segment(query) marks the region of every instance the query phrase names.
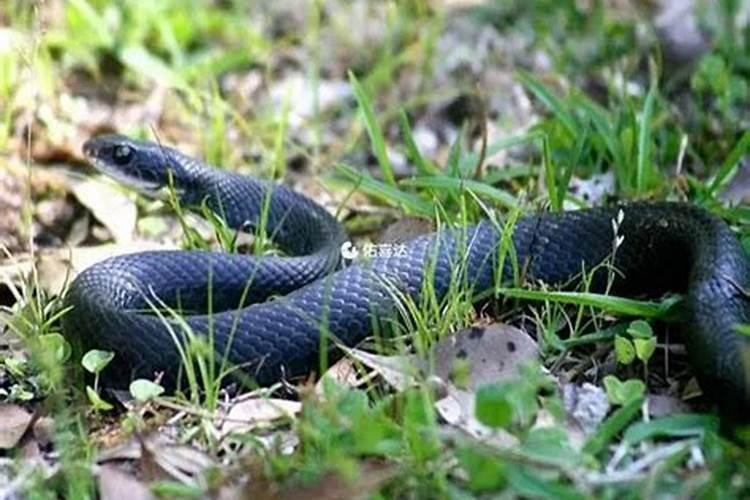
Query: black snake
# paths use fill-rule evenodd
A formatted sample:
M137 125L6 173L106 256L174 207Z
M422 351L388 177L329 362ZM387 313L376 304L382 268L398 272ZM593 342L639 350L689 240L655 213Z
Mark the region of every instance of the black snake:
M183 204L195 206L203 203L222 216L231 228L248 230L264 221L267 233L289 256L253 256L201 251L154 251L114 257L85 269L72 283L66 301L72 308L64 318L64 332L88 348L108 349L117 353L107 379L116 385L164 371L165 383L172 384L181 362L176 340L187 328L198 334L212 333L213 349L262 385L297 377L319 369L322 349L332 352L336 341L351 347L377 331L387 318L398 316L399 304L405 297L418 303L428 280L438 300L458 281L475 292L486 291L512 274L510 257L499 271L501 228L487 220L471 227L445 230L416 238L406 245L402 254L369 258L340 269L340 249L347 237L338 222L322 207L285 187L210 167L175 150L155 144L111 135L93 138L84 145L85 156L101 171L144 192L156 192L170 182ZM520 218L512 230L515 261L525 263L525 279L563 285L613 255L613 220L623 211L619 234L625 239L615 253L614 264L619 273L612 290L616 294L657 296L671 290L686 295L683 330L690 360L704 390L728 413L747 416L750 405L750 339L736 331L736 325L750 323L750 266L740 243L725 223L705 210L689 204L661 202L541 214ZM184 315L184 324L168 311L156 316L151 309L178 308ZM593 290L603 290L605 272L594 275Z

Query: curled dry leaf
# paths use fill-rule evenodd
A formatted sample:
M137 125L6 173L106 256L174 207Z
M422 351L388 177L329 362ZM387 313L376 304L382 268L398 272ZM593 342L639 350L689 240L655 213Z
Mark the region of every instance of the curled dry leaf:
M142 447L141 466L144 472L144 476L150 476L154 479L164 477L187 484L195 484L195 478L201 475L206 469L215 465L214 460L208 455L194 447L168 442L164 440L144 440L140 443ZM151 473L146 474L147 468Z
M355 349L344 349L350 360L361 363L374 371L396 390L404 390L418 381L418 368L427 373L434 373L446 395L436 403L436 407L445 421L478 438L486 438L490 436L500 445L512 445L515 438L502 432L493 432L474 418L474 390L485 384L511 379L517 375L517 369L520 364L537 358L538 350L536 343L524 332L508 325L495 324L487 326L477 326L460 332L436 344L432 351L431 362L421 361L414 356L382 356ZM466 368L458 384L454 379L461 365ZM350 364L343 367L354 369Z
M224 418L220 433L222 437L235 433L242 433L251 431L258 428L268 427L281 420L294 419L301 410L302 406L301 402L278 399L257 397L238 402L232 405Z
M32 414L20 406L12 404L0 404L0 449L10 449L16 446L28 428L32 420Z
M357 349L352 349L341 347L350 357L376 372L390 385L395 389L401 391L417 382L417 365L415 356L383 356L370 353Z
M372 379L373 373L360 377L357 368L354 364L353 359L344 357L338 361L326 371L316 384L315 389L315 393L319 396L323 395L323 384L325 380L332 380L339 386L351 388L355 388L360 386Z

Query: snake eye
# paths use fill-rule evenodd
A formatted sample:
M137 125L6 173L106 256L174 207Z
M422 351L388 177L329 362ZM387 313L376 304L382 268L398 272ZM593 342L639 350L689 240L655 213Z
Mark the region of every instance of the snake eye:
M119 145L114 148L113 154L113 158L114 162L118 165L123 166L127 164L132 160L133 154L133 148L127 145Z

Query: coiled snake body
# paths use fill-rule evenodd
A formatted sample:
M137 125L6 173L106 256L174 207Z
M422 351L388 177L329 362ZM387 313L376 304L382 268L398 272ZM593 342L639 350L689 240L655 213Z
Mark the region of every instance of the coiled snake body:
M184 312L185 323L196 334L212 333L215 351L263 385L318 370L322 350L339 342L350 347L371 335L380 320L395 316L398 295L418 300L428 277L438 298L445 295L458 273L474 293L488 290L496 283L501 230L489 221L474 226L421 236L407 244L405 253L362 261L338 271L341 245L347 237L335 219L312 201L284 187L213 169L172 149L119 136L102 136L88 140L83 151L98 169L145 192L155 192L171 181L183 204L205 204L224 217L229 227L246 229L258 225L265 210L266 231L290 257L259 257L199 251L157 251L114 257L84 270L73 282L66 299L72 308L64 318L64 333L81 340L84 347L113 350L117 353L107 379L123 385L136 376L149 377L163 371L171 384L181 363L175 341L186 326L167 311L161 317L147 311L166 305ZM729 414L745 416L750 406L750 340L736 331L736 325L750 323L750 303L746 291L750 281L750 265L738 240L720 219L688 203L638 203L634 204L522 217L513 228L512 239L517 261L525 264L526 278L562 285L613 255L613 221L622 209L623 218L618 233L625 238L615 254L614 264L619 273L612 290L619 294L656 296L669 290L685 293L684 336L689 356L703 389ZM502 268L503 280L512 275L509 257ZM596 275L593 284L601 290L603 276Z

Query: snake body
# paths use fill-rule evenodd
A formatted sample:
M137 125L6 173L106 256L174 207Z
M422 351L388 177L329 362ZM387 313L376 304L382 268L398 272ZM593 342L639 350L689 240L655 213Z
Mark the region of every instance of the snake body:
M205 204L223 216L230 228L256 227L265 217L266 231L290 257L260 257L201 251L155 251L114 257L85 269L71 284L66 300L71 309L64 318L64 333L81 341L83 347L113 350L116 354L107 379L116 384L164 372L166 384L173 384L180 364L179 340L186 329L201 335L210 334L218 360L226 353L229 361L262 385L297 377L319 369L322 350L331 351L336 342L351 347L374 333L385 321L396 317L404 297L419 303L426 281L439 300L459 281L474 292L486 291L514 274L510 256L500 265L502 229L488 220L471 227L445 230L415 238L398 254L364 259L340 269L340 247L347 237L333 216L312 201L282 186L215 169L172 149L119 136L101 136L88 140L83 152L97 168L144 191L154 192L170 181L184 204ZM685 295L683 330L689 358L702 387L728 414L744 416L750 408L750 340L736 331L736 325L750 323L750 303L746 290L750 282L750 265L741 245L724 221L693 204L661 202L538 214L520 218L511 231L516 263L523 263L526 280L565 285L613 256L613 221L621 217L617 235L625 238L614 254L614 266L618 271L612 292L629 296L657 296L671 290ZM607 272L603 268L593 274L592 290L604 290ZM167 312L158 315L149 310L166 306L180 310L182 320Z

